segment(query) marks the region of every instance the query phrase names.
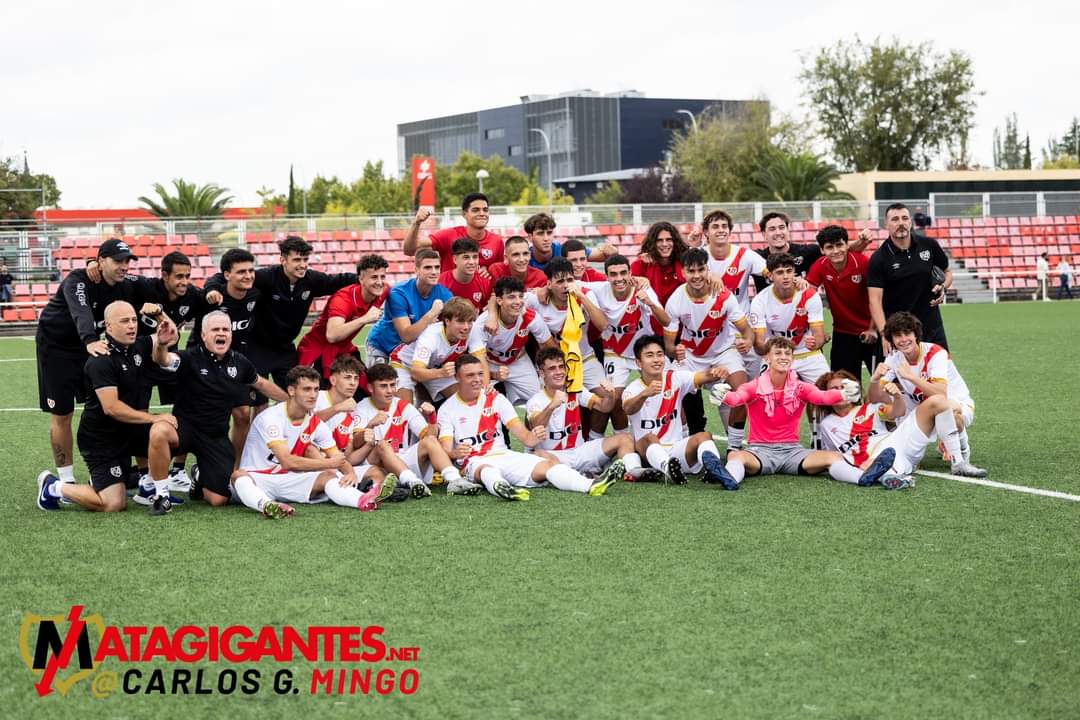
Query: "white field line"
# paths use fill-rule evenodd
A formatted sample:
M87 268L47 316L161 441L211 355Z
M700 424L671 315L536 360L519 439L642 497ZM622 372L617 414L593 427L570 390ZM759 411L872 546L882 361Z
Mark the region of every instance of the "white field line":
M37 407L19 407L15 408L0 408L0 412L33 412L45 414ZM159 410L172 406L153 405L148 409L155 410ZM81 412L84 408L81 406L75 406L75 412Z
M962 477L946 473L924 470L917 470L915 474L956 481L964 483L1024 493L1076 502L1080 502L1080 496L1061 492L999 482L983 479Z
M0 359L0 363L9 362L28 362L36 360L36 358L7 358L5 359Z

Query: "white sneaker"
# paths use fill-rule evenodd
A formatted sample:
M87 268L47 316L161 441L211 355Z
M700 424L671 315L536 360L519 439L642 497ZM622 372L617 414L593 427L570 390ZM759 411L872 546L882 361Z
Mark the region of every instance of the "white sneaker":
M951 473L958 476L976 478L987 478L988 472L984 469L979 468L966 461L961 461L951 465Z
M169 488L170 492L188 492L191 488L191 480L185 469L174 469L170 469L168 478L169 482Z
M462 478L448 482L446 492L450 495L476 495L480 494L482 490L482 486L468 481Z

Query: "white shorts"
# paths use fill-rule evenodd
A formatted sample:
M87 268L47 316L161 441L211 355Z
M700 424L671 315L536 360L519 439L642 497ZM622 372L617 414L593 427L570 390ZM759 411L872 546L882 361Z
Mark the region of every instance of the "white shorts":
M625 388L628 384L630 374L639 370L635 360L612 354L605 354L603 365L608 381L616 388Z
M969 427L973 424L975 415L974 414L974 408L973 404L965 403L957 401L961 408L961 415L965 429Z
M412 391L415 390L415 382L411 376L409 370L395 363L391 363L391 365L397 373L399 390L404 389Z
M404 462L407 467L423 481L425 485L431 485L433 474L433 468L429 462L425 464L427 469L422 469L419 458L419 444L417 443L403 451L399 454L399 458Z
M706 358L702 358L688 353L683 362L675 364L675 368L697 373L708 370L712 367L724 367L729 373L744 372L745 366L743 358L733 346L724 349L721 353Z
M871 451L871 457L875 457L886 448L893 448L896 453L896 458L893 464L893 469L900 474L910 474L919 464L922 460L928 445L932 444L932 439L924 434L920 429L914 412L909 412L900 422L894 431L879 440L873 447Z
M743 369L747 372L749 379L753 379L759 376L765 364L762 356L758 355L752 348L745 353L740 355L742 362Z
M325 494L321 494L312 499L311 495L313 487L317 477L324 471L270 473L252 472L248 473L258 488L275 500L299 503L315 503L327 501Z
M456 384L457 382L456 378L452 376L448 377L438 378L428 381L422 383L433 399L438 399L440 395L448 388Z
M603 367L598 360L593 355L583 360L583 371L584 387L590 390L595 390L607 377Z
M610 459L603 451L604 438L596 438L574 448L561 450L547 450L562 463L583 474L596 474L608 465Z
M508 365L502 365L490 362L489 366L492 371L499 367L509 367L509 377L501 382L505 385L507 398L514 405L523 405L532 397L541 391L537 370L527 355L523 355Z
M507 482L516 487L540 487L543 483L535 483L531 477L534 467L545 459L538 456L512 451L497 451L484 455L471 458L466 464L464 476L472 482L479 483L481 479L475 469L488 466L498 469Z
M670 444L661 442L660 445L666 451L670 457L678 459L684 472L693 473L699 473L702 469L702 463L697 461L692 465L686 462L686 448L690 438L685 437L678 441ZM648 460L642 455L642 463L649 465ZM663 470L663 468L653 468L659 470Z

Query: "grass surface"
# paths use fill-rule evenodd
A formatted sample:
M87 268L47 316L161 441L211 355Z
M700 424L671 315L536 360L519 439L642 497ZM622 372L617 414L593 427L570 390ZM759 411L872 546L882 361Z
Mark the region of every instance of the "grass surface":
M1080 706L1080 504L922 477L912 492L847 487L824 478L753 477L735 494L692 480L687 488L621 484L600 499L540 489L529 503L437 496L362 514L331 506L303 506L291 522L265 522L246 509L185 505L164 519L150 519L138 505L118 516L94 516L76 509L46 514L34 507L33 478L50 463L46 416L37 412L0 412L3 526L6 554L3 593L8 652L0 658L4 678L0 703L8 717L378 717L658 717L985 718L1076 717ZM383 625L392 646L419 646L420 690L409 696L309 697L310 663L292 663L305 692L279 697L267 688L274 665L261 664L264 689L255 696L92 696L84 680L63 697L36 698L31 674L15 651L23 615L63 613L74 602L118 625ZM999 481L1080 494L1080 452L1076 438L1080 377L1080 303L948 306L945 320L955 359L976 400L977 418L971 432L975 461ZM32 408L37 404L33 361L0 362L0 408ZM0 359L33 358L32 341L0 340ZM929 458L926 468L946 471L939 459Z

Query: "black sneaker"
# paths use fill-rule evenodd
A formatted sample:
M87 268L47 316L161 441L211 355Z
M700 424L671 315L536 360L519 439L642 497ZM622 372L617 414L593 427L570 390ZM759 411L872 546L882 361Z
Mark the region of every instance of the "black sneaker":
M666 476L671 484L680 485L687 485L687 479L682 469L678 458L670 458L665 464L664 471Z
M190 488L188 492L189 499L195 501L204 500L203 490L201 486L199 467L197 463L192 465L189 475L190 481Z
M155 497L148 513L151 516L162 516L171 512L172 504L168 495L160 495Z

